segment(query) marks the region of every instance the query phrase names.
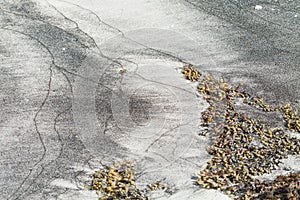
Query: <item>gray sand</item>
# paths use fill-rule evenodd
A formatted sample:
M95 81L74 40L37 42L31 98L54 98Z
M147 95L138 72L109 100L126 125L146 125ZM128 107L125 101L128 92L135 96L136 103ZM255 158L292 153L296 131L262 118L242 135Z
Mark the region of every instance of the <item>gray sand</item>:
M137 184L141 187L157 180L164 180L173 190L172 195L160 191L153 193L153 199L229 199L219 191L201 189L194 185L192 178L203 168L210 157L206 151L209 142L207 138L199 135L200 113L209 106L196 91L197 84L192 84L182 78L181 69L184 63L192 63L202 71L224 79L233 85L242 82L249 93L263 97L270 103L281 103L290 102L299 109L300 84L299 53L299 34L300 4L296 1L250 1L253 3L240 3L243 1L205 1L177 0L173 1L119 0L76 0L72 1L54 0L2 0L0 4L0 56L1 60L0 75L0 106L1 110L0 127L0 199L99 199L94 191L84 190L84 185L90 183L91 179L90 175L104 164L111 164L115 161L127 159L136 161L138 177ZM295 156L286 161L286 165L298 171L300 158ZM126 73L120 73L121 68L126 68Z

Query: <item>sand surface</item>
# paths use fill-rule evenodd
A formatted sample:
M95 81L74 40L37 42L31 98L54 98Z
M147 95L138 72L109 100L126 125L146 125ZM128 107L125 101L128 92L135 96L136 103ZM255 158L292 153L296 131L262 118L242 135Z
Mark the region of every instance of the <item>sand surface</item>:
M210 143L209 137L199 136L201 112L207 108L208 104L196 90L197 84L184 79L181 72L183 66L187 63L195 65L200 71L211 74L216 77L222 77L231 84L243 83L248 92L263 97L271 104L290 102L295 108L300 108L299 28L300 10L297 1L271 3L267 1L256 3L238 3L234 1L214 1L210 3L205 1L119 0L5 0L0 2L0 60L0 107L1 111L0 126L0 199L98 199L98 194L83 188L91 182L91 174L103 166L127 159L135 162L138 176L137 183L140 187L160 179L173 190L169 193L158 191L152 193L152 199L223 199L230 198L219 191L199 188L192 179L204 167L211 157L206 150ZM300 165L300 156L291 156L284 164L297 171ZM272 122L282 124L282 120L276 116L267 116ZM278 170L272 177L286 172Z

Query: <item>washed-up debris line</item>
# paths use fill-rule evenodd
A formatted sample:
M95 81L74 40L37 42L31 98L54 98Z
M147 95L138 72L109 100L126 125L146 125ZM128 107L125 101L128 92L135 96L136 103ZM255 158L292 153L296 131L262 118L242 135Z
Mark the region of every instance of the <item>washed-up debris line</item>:
M281 159L287 158L288 155L293 155L300 154L300 140L289 135L285 130L300 132L300 118L296 111L292 108L290 104L275 106L271 106L265 103L262 98L254 97L244 91L240 85L234 87L225 82L221 79L217 81L212 75L207 75L199 80L198 92L204 95L204 99L209 103L209 107L202 113L202 120L201 125L206 128L201 135L209 135L213 140L213 144L208 148L208 152L214 157L207 164L206 168L201 170L197 182L202 187L224 191L229 196L236 199L272 199L286 199L285 196L288 195L290 199L298 199L299 193L299 172L296 176L294 183L298 186L288 188L288 194L283 193L281 198L277 191L281 191L282 185L286 185L290 182L282 180L292 180L287 176L281 176L272 182L261 183L259 187L250 187L261 181L253 176L260 176L267 173L271 173L281 163ZM270 128L259 120L251 118L236 109L234 104L237 99L242 99L245 104L252 106L264 112L280 112L286 122L286 128ZM188 69L195 70L195 67L189 65L183 68L183 74Z
M93 174L93 178L90 190L96 190L98 195L103 195L98 199L101 200L146 200L150 199L149 196L149 192L157 190L165 190L168 188L159 181L148 185L146 189L140 189L136 186L135 181L135 171L134 164L129 161L125 161L121 162L118 162L111 166L105 166L104 170L97 171Z

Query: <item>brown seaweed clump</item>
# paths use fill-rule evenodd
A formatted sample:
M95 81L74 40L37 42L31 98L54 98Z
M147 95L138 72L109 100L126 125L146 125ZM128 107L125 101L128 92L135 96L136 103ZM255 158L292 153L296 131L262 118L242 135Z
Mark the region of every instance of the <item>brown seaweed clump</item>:
M286 121L287 125L288 128L293 131L300 132L300 118L297 112L298 111L293 110L293 109L290 104L286 104L286 105L281 107L281 109L284 115L283 116Z
M167 192L170 189L160 181L155 182L147 185L147 187L143 189L138 188L135 183L135 171L134 164L129 161L124 161L122 162L118 162L111 166L105 166L103 170L97 171L93 174L93 178L92 183L90 189L92 190L96 190L98 195L102 195L99 200L148 200L150 200L149 193L158 190L163 190Z
M145 191L139 189L135 184L135 180L134 165L128 161L123 162L119 162L111 166L106 166L103 170L95 172L93 175L93 178L91 186L91 190L96 190L98 193L104 195L98 199L100 200L120 200L122 199L127 200L131 199L142 200L148 200L149 198L145 193Z
M273 181L262 181L256 180L254 184L252 185L249 184L242 189L243 190L243 194L242 199L251 199L251 195L253 190L258 191L260 191L260 193L257 197L257 199L272 200L299 200L300 198L300 172L296 173L292 173L288 175L284 176L283 175L279 176Z
M236 100L241 99L243 103L251 106L263 112L280 112L285 120L287 129L293 131L300 132L299 127L300 118L290 104L274 106L265 103L263 99L249 94L242 89L240 85L234 87L224 81L223 79L217 80L212 75L207 75L199 82L198 91L210 105L202 114L202 125L209 134L212 139L212 144L207 150L213 157L207 164L206 168L200 171L200 175L197 180L197 184L205 188L215 189L223 191L232 198L241 199L265 199L272 193L267 193L269 185L265 184L258 185L259 181L253 177L270 173L281 163L281 159L287 158L288 155L295 155L300 154L300 140L289 135L284 128L280 127L271 128L263 123L259 119L254 119L244 114L235 107ZM282 191L276 182L281 183L284 177L290 181L290 176L280 176L273 183L269 183L274 199L279 199L276 191ZM299 190L293 187L288 190L289 197L281 199L294 199ZM295 176L295 182L299 184L299 176Z

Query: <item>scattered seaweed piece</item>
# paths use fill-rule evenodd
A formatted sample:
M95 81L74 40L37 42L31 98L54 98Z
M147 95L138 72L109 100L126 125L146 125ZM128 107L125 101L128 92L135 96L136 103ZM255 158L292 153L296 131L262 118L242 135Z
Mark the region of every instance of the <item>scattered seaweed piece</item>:
M185 66L184 67L182 73L183 73L185 78L193 82L196 81L198 81L201 75L196 69L195 71L195 66L189 65Z
M168 188L163 184L162 185L161 181L157 181L157 182L147 185L150 191L160 190L164 190Z

